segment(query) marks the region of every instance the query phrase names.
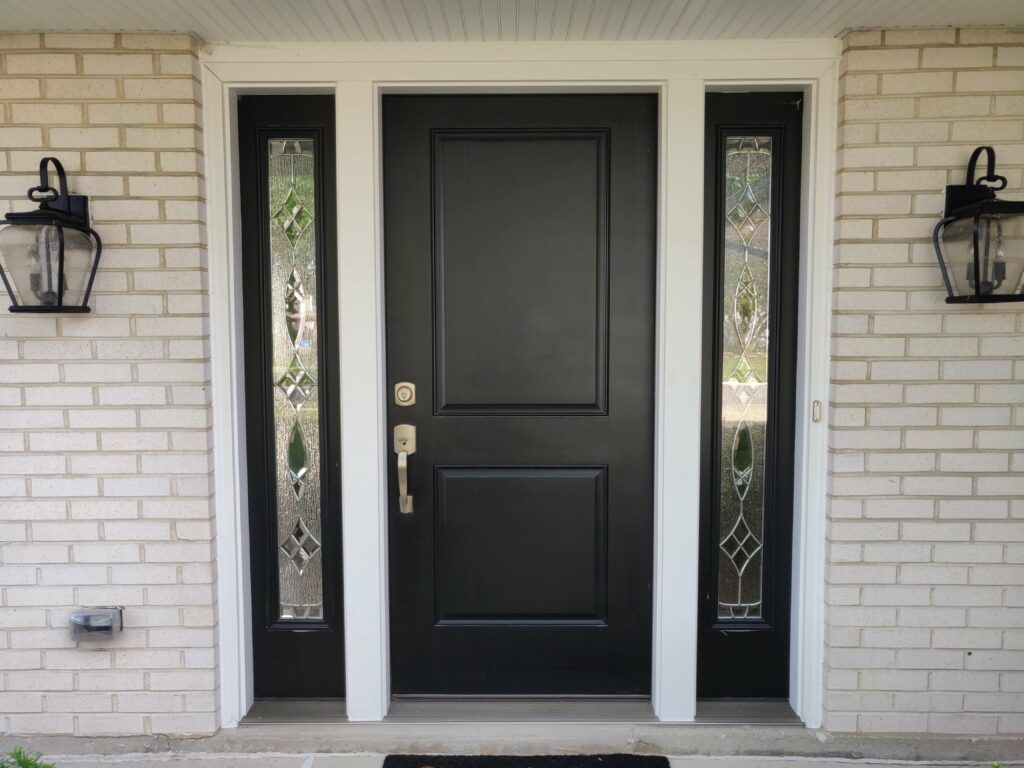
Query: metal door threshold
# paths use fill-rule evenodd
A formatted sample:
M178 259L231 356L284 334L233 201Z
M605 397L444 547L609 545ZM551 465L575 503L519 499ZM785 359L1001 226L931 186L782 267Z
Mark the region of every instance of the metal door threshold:
M696 723L702 725L772 725L803 726L802 722L785 699L708 699L697 701Z
M648 698L460 697L397 697L392 700L385 722L418 724L439 723L588 723L659 724ZM786 700L751 699L698 700L696 725L762 725L803 726ZM306 725L347 723L344 700L265 699L257 701L239 724L244 726L285 724Z
M499 697L394 697L385 722L428 723L479 723L500 722L531 723L554 722L577 723L657 723L649 698Z
M344 699L318 699L312 700L290 699L264 699L255 701L251 709L238 723L243 726L252 725L285 724L326 724L347 722L347 718Z

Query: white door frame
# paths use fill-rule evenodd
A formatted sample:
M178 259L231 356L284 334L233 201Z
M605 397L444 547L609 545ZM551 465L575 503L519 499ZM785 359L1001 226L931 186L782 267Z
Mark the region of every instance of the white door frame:
M383 282L379 107L384 92L657 92L660 98L655 485L654 617L652 659L652 703L656 717L665 722L692 722L696 710L703 224L704 95L708 91L788 88L806 93L802 202L800 307L790 703L809 728L821 725L825 542L826 420L812 421L812 401L827 402L836 85L840 43L830 40L661 43L520 43L223 45L205 49L202 63L208 204L219 623L220 706L222 727L234 727L253 702L242 368L239 217L235 106L238 93L324 92L336 95L337 181L343 552L347 717L353 721L382 721L389 707L388 591Z

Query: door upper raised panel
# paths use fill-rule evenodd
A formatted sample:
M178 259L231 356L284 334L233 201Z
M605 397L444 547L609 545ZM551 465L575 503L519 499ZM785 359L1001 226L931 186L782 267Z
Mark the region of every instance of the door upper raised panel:
M441 468L437 469L435 526L436 617L439 624L491 623L496 624L604 624L607 614L607 530L606 468L598 467Z
M606 131L437 131L433 145L435 318L435 404L437 413L605 413L607 405L608 249L608 136Z

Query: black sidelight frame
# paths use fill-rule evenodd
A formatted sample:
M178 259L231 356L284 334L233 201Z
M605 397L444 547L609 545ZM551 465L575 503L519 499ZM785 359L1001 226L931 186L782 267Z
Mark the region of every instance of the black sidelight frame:
M340 406L336 396L339 380L334 102L333 96L303 95L243 96L238 100L238 125L242 251L242 290L251 586L254 675L254 690L256 698L342 698L345 690L342 579L340 456ZM275 452L274 454L273 387L268 370L271 359L271 291L268 270L270 255L267 141L278 138L312 139L315 149L315 181L317 192L313 225L316 229L318 370L317 394L321 428L321 546L324 610L321 621L279 619Z
M717 93L706 97L704 246L705 252L702 399L700 567L699 571L698 698L788 698L789 689L795 404L800 256L799 233L803 94L799 93ZM723 314L725 140L732 136L753 134L772 137L772 161L768 331L769 335L767 426L764 477L764 515L762 561L762 609L758 618L718 619L718 596L721 459L720 453Z

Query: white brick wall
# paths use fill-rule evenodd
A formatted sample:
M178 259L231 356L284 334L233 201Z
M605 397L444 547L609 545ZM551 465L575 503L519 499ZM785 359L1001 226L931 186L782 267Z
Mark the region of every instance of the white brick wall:
M1010 180L1006 197L1021 197L1024 145L1024 31L1002 29L852 31L845 38L840 91L834 302L828 611L825 727L833 731L1016 734L1024 732L1024 411L1024 316L1020 304L954 308L943 303L944 292L929 237L941 211L943 185L962 182L972 148L982 143L995 146L999 172Z
M187 36L34 34L0 36L0 212L31 207L23 195L35 183L39 157L52 153L65 164L72 190L90 195L94 225L105 243L90 316L26 316L0 311L0 732L92 735L212 732L216 727L215 605L211 518L205 249L200 106L194 41ZM67 632L69 610L77 605L124 604L126 629L114 643L74 646Z

